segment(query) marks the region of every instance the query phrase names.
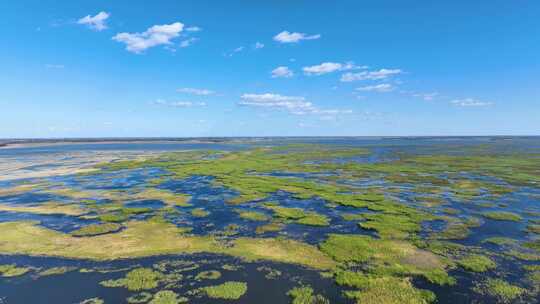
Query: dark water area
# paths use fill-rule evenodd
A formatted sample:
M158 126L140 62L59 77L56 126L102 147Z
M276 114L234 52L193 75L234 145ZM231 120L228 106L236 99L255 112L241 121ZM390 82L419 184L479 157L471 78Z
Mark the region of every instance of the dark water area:
M62 259L19 256L0 256L0 264L10 264L14 263L44 269L55 267L72 267L72 270L64 274L40 277L36 274L40 271L33 271L23 277L11 278L0 278L0 299L5 303L16 304L39 303L78 303L86 299L97 297L101 298L107 303L126 303L126 298L138 293L122 288L108 288L102 286L98 283L105 280L122 278L130 269L137 267L146 267L150 268L157 263L165 261L185 261L197 266L195 270L181 272L184 278L169 289L181 294L185 294L192 290L202 287L220 284L229 281L247 282L247 293L234 303L290 303L290 298L286 293L295 286L309 285L313 286L315 293L323 295L333 303L352 303L342 296L343 289L336 285L332 279L322 278L318 271L294 265L268 262L244 262L235 258L224 256L205 254L190 255L165 256L137 259L120 260L112 262L96 262ZM221 278L213 280L195 280L194 278L199 272L214 270L221 272ZM205 296L190 297L189 303L230 303L230 301L209 298ZM234 270L224 270L222 265L234 265L240 269ZM269 269L279 272L274 278L267 276ZM81 269L91 269L95 272L81 272ZM153 293L161 289L156 288L148 291Z

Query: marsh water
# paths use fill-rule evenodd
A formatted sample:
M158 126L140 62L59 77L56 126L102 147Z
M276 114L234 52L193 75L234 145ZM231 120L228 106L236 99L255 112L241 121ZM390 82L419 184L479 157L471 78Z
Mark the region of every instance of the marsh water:
M290 303L291 299L286 293L294 286L308 285L332 303L355 303L342 294L351 288L337 285L332 278L321 275L320 271L299 265L266 261L247 261L229 256L212 254L170 255L97 262L86 260L18 255L0 255L0 264L23 265L32 269L27 275L12 277L0 277L0 303L80 303L86 299L99 298L106 303L125 303L127 298L137 293L123 288L111 288L100 285L102 281L121 278L131 269L139 267L150 267L164 261L181 261L193 267L182 272L183 280L169 288L181 295L188 295L189 303L228 303L232 301L191 295L188 291L229 281L247 282L247 293L236 301L240 303ZM440 153L451 155L494 153L540 153L540 138L514 138L480 137L476 138L282 138L213 143L116 143L60 144L0 149L0 163L19 163L19 172L30 172L27 177L23 174L12 179L6 176L0 182L0 190L19 185L33 184L74 189L78 191L138 191L147 187L156 179L167 178L167 172L160 168L126 169L89 175L74 173L47 175L47 170L61 168L68 163L70 167L93 166L101 155L112 153L118 159L178 151L241 151L259 147L298 144L332 145L369 148L370 154L324 160L334 162L381 163L399 159L402 154L425 155ZM360 228L357 222L344 219L341 214L348 213L372 212L366 209L339 205L330 207L323 199L314 197L305 199L296 197L285 191L278 191L261 200L233 206L226 202L240 193L215 182L214 177L195 175L185 178L167 180L154 187L191 196L190 207L184 208L186 212L166 215L168 221L182 227L190 227L192 235L217 235L224 240L240 237L282 237L297 240L316 246L325 240L328 234L361 234L377 237L376 232ZM453 211L462 219L473 215L481 220L467 236L453 241L458 244L475 247L494 253L491 257L497 264L497 268L480 273L469 272L457 267L449 271L458 283L451 286L439 286L419 277L414 279L415 287L434 291L438 303L489 303L493 299L473 290L475 283L487 277L500 278L519 285L523 276L522 265L539 265L538 260L509 259L498 252L501 248L483 240L493 237L504 237L520 242L530 241L536 237L527 231L527 226L539 220L540 208L540 187L518 186L511 191L495 197L481 194L465 201L449 192L440 193L446 204L429 211L440 216ZM278 201L280 206L312 211L327 217L331 224L322 227L290 223L278 231L255 232L260 223L240 217L237 210L256 211L272 218L272 212L260 204ZM98 223L98 219L88 216L7 211L0 211L0 222L35 221L40 226L64 233L70 233L82 227ZM336 178L336 183L358 187L399 188L399 191L388 191L385 195L403 204L419 209L427 208L417 203L418 189L414 184L388 182L375 176L371 178ZM77 203L74 198L53 192L28 190L23 192L0 194L0 204L12 206L35 206L46 202ZM276 171L268 174L282 178L300 178L317 182L334 172L314 173L293 173ZM156 199L130 199L122 202L125 207L160 209L165 203ZM521 221L503 221L477 216L486 210L512 212L520 215ZM445 228L445 221L425 221L419 236L424 238ZM216 280L195 280L199 272L217 269L222 275ZM41 269L64 267L62 274L39 275ZM513 300L516 303L539 303L537 295ZM197 216L189 211L202 207L209 216ZM481 179L486 178L463 172L464 178ZM144 220L149 214L135 214L132 219ZM223 265L235 265L224 270ZM41 172L37 178L34 172Z

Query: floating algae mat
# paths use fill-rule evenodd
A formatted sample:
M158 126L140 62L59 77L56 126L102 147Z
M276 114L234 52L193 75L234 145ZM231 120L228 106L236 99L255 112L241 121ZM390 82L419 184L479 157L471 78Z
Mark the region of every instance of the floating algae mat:
M123 152L105 145L85 145L85 151L69 157L69 174L63 174L61 169L73 147L57 145L45 154L22 147L9 149L0 154L0 162L18 160L33 169L3 179L0 188L0 303L406 303L538 303L540 292L540 139L518 138L488 138L356 139L352 138L268 139L261 141L246 139L223 140L218 144L180 145L175 149L160 149L160 143L139 143ZM33 163L37 156L47 159L48 167ZM98 147L101 158L109 155L104 163L94 162Z

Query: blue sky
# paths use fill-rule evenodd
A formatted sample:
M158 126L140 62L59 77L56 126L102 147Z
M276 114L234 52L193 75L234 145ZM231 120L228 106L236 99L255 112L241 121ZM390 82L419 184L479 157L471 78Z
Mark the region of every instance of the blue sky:
M0 49L0 137L234 136L373 135L443 135L540 134L540 1L387 1L284 1L210 1L20 1L1 1L0 10L2 43Z

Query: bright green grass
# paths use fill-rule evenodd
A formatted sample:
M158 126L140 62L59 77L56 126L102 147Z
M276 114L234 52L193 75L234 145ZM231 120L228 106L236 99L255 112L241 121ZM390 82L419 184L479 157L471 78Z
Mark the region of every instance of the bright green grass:
M480 284L475 287L475 291L496 298L499 303L509 303L515 300L524 294L525 294L526 290L518 286L512 285L504 280L498 279L488 278L486 281Z
M189 300L187 298L181 297L176 293L170 290L164 290L156 293L153 297L149 304L174 304L185 303Z
M247 292L247 283L243 282L230 281L219 285L210 286L204 287L201 289L208 297L216 299L221 299L236 300L238 299Z
M122 225L115 223L104 223L102 224L93 224L82 227L79 229L72 232L70 233L74 236L82 237L85 236L92 236L104 234L117 231L122 228Z
M5 265L0 265L0 276L5 277L15 277L20 276L25 274L31 270L31 268L27 267L19 267L14 264L3 264Z
M307 286L303 286L301 287L296 287L292 289L287 293L292 299L292 304L329 304L330 302L320 294L314 295L314 291L311 287Z
M459 260L458 259L458 264L465 269L474 272L484 272L488 270L496 268L496 264L489 258L482 255L474 254L465 257Z

